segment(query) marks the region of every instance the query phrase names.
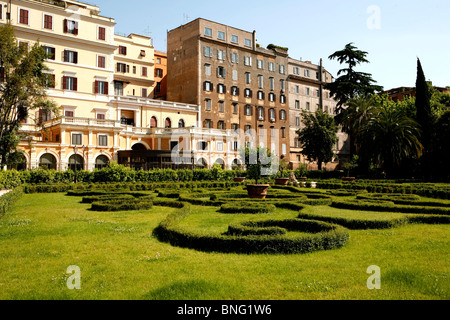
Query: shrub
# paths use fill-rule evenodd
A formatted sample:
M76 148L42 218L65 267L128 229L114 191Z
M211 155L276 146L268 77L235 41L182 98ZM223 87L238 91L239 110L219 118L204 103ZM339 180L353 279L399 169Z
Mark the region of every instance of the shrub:
M227 203L222 205L219 212L223 213L232 214L236 213L243 214L262 214L273 213L276 209L275 205L271 204L252 202L251 203L247 202L235 202L231 203Z
M14 203L22 197L23 193L23 189L19 187L5 194L1 197L0 198L0 217L6 214L6 213Z
M137 199L133 201L128 199L121 199L117 200L104 200L92 203L91 210L94 211L106 211L110 212L115 211L122 211L143 210L148 210L152 208L153 202L149 200L143 200Z

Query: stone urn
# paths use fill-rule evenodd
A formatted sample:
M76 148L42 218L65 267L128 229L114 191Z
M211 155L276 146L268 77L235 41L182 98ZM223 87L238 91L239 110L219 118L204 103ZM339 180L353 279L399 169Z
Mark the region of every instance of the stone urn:
M251 199L264 199L267 197L267 193L270 186L269 184L249 184L245 187L247 187L248 194Z
M275 184L278 185L284 186L288 185L290 179L288 178L275 178Z
M234 180L234 182L241 183L245 181L247 179L244 177L235 177Z

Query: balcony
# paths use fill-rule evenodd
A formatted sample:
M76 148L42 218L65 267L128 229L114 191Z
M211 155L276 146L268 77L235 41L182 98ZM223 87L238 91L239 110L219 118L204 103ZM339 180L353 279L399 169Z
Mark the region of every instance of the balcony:
M35 1L40 2L56 6L63 8L66 8L66 3L65 1L55 0L37 0Z

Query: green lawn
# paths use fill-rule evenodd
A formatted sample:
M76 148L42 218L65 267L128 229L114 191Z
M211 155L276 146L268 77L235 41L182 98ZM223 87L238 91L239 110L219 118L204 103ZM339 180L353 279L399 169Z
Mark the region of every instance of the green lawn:
M157 240L152 234L153 230L168 215L179 209L154 206L151 210L105 213L89 211L90 204L80 204L81 197L69 197L64 194L34 194L24 196L0 221L0 299L187 299L226 300L231 299L272 300L335 299L450 299L450 225L436 225L414 224L386 230L350 230L350 242L341 249L294 255L254 255L209 253L175 247ZM229 223L274 218L295 218L298 213L283 209L267 215L229 215L218 213L219 208L193 206L193 213L179 223L182 227L200 233L221 233L226 231ZM321 206L306 208L316 215L367 217L371 219L390 219L403 215L392 213L360 213ZM81 290L69 290L65 284L69 275L66 271L71 264L81 268ZM369 276L366 271L371 264L381 267L381 290L369 290L366 283Z

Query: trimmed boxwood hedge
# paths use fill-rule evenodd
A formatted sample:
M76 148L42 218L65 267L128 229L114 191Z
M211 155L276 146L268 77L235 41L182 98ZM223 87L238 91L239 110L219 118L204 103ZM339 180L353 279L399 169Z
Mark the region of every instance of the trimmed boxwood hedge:
M146 210L150 210L153 206L153 202L149 200L144 200L136 199L132 201L130 200L111 200L105 201L93 202L91 208L92 211L105 211L109 212L118 211L123 211Z
M235 253L250 254L254 253L287 254L306 253L321 250L329 250L339 248L345 245L349 239L349 234L345 229L339 226L317 221L298 220L295 223L291 222L291 228L294 228L294 224L298 227L307 225L310 230L314 224L316 229L321 228L322 232L313 234L287 238L279 235L260 235L238 236L216 235L201 235L188 231L182 229L177 226L178 222L189 214L191 209L189 204L185 204L178 212L171 214L154 230L153 234L161 241L170 243L171 245L199 250L209 252ZM283 224L282 220L276 223Z
M13 204L21 198L23 194L23 188L19 187L5 194L1 197L0 198L0 217L1 217L6 214L6 213L10 208Z
M266 203L244 202L234 202L228 203L222 205L219 212L223 213L232 214L262 214L273 213L276 209L275 205Z
M392 212L406 213L417 214L427 214L446 215L450 215L450 209L446 208L436 207L418 206L396 205L392 203L386 202L376 203L378 202L358 201L352 201L336 200L332 202L331 206L336 208L345 209L367 211Z

